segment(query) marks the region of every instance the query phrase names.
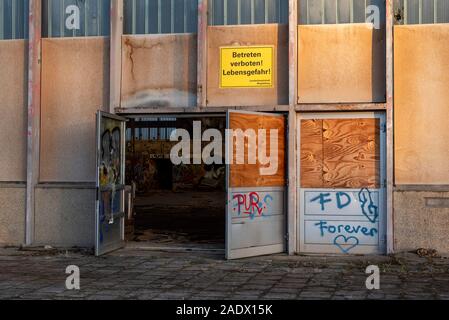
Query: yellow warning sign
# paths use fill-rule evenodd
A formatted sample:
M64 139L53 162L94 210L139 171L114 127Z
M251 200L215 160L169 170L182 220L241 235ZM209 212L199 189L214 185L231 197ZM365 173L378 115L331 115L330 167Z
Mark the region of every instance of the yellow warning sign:
M249 46L245 47L220 47L220 88L269 88L273 87L274 72L273 68L274 62L274 46Z

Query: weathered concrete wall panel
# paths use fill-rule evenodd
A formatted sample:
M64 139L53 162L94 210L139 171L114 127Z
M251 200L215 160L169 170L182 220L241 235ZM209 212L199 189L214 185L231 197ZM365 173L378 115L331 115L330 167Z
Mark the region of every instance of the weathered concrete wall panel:
M80 247L94 247L95 218L95 189L49 188L38 187L36 190L36 211L35 222L36 245L49 245L65 247L79 246Z
M2 114L0 118L0 144L3 150L0 154L0 181L26 181L26 173L27 109L27 42L23 40L9 40L5 41L0 41L0 109Z
M197 47L196 34L172 34L170 35L128 35L122 37L122 79L121 108L138 107L192 107L196 105L197 75Z
M93 37L89 38L44 39L42 45L43 54L42 71L42 89L41 156L40 181L70 181L74 182L87 181L95 181L95 112L100 109L107 110L109 102L109 42L107 38Z
M395 184L449 184L449 168L448 164L449 152L449 24L439 25L419 25L395 26L394 33L395 42L394 49L395 121L394 125L395 135Z
M0 245L19 245L24 243L25 225L25 213L26 191L25 184L21 187L0 187Z
M361 24L315 25L298 25L298 103L359 103L384 102L386 89L385 64L385 30L375 30L372 24Z
M283 105L288 104L288 29L287 25L269 24L263 25L214 26L208 26L207 46L208 44L207 83L207 106L253 106L276 105ZM269 45L275 46L276 50L274 61L274 84L273 88L220 88L220 47L231 46L256 46Z
M408 251L415 250L419 248L429 248L436 249L439 253L449 254L449 206L444 205L444 199L449 200L449 192L426 192L396 191L394 194L394 237L395 251ZM442 207L435 207L433 203L442 203ZM433 198L441 200L428 202Z

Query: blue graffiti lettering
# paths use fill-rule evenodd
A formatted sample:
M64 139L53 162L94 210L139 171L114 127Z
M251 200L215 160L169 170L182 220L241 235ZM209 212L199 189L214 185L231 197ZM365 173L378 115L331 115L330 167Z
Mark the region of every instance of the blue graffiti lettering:
M365 227L363 227L359 225L347 225L349 224L343 225L344 224L336 225L329 225L327 221L322 220L317 223L313 224L319 227L321 236L324 237L325 233L327 232L331 234L346 232L350 234L360 234L360 233L366 236L374 237L378 232L377 228L371 228L369 229Z
M349 205L350 205L351 201L351 197L345 192L337 192L336 197L337 201L337 205L338 209L341 209ZM346 202L343 202L344 200L342 202L342 198L346 198Z
M330 199L325 199L330 196L330 193L320 193L318 196L310 200L310 202L314 202L318 200L321 206L321 210L324 211L325 209L325 203L332 202L332 200Z

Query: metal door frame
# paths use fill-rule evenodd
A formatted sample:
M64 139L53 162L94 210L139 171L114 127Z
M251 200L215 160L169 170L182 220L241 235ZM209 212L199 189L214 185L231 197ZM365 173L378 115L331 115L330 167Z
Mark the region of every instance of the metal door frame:
M204 111L199 113L191 112L190 113L186 112L178 113L180 112L166 113L168 112L160 113L151 112L133 113L127 113L126 110L121 112L117 112L117 118L122 118L129 122L130 119L149 118L174 118L181 119L185 118L190 119L193 121L197 120L200 118L221 118L225 119L225 125L226 123L227 112L208 112ZM214 249L216 248L209 248L205 249L198 245L191 247L179 246L173 247L169 247L162 245L146 245L141 243L140 245L136 247L140 250L156 249L181 250L187 250L195 252L200 252L207 251L218 252L223 253L223 257L225 257L226 236L223 244L225 248ZM135 242L133 241L125 241L125 247L128 242ZM224 214L226 215L227 209L225 208ZM227 182L225 180L225 188ZM225 234L226 232L226 224L225 226ZM126 134L125 136L125 143L126 141ZM226 201L227 197L223 200ZM227 207L226 202L225 207Z

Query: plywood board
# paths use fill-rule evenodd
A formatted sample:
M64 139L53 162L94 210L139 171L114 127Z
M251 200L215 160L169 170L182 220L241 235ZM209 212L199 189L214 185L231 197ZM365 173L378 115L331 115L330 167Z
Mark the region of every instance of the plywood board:
M300 158L301 164L300 168L301 186L305 188L319 188L323 186L323 120L319 119L312 119L310 120L301 120L301 126L300 130L301 134L301 141Z
M417 25L395 26L394 33L395 42L394 51L394 87L395 115L394 119L395 143L395 184L449 184L449 168L448 164L449 154L449 33L449 24L436 24L434 25Z
M323 178L325 187L340 188L379 188L380 184L380 124L378 119L329 119L323 121Z
M107 110L109 106L109 41L102 37L88 37L90 38L42 39L42 84L41 125L41 158L40 181L68 181L72 182L95 181L95 159L96 155L95 140L95 116L97 109Z
M207 30L207 101L207 106L253 106L276 105L288 105L288 29L287 25L269 24L262 25L215 26L209 26ZM230 47L233 46L275 46L275 51L274 64L275 68L274 75L274 86L271 88L220 88L219 82L220 74L220 47Z
M196 105L197 71L197 45L196 34L172 34L170 35L128 35L122 37L122 81L121 108L144 107L192 107Z
M386 84L385 69L385 30L375 30L372 24L311 25L298 25L298 103L356 103L385 102L385 92Z
M379 188L380 184L380 124L378 119L370 118L362 118L358 119L301 120L301 148L300 162L301 174L300 185L304 188Z
M2 113L0 120L0 146L4 149L0 153L0 181L12 181L17 182L26 180L26 152L27 130L27 57L28 49L27 42L23 40L6 40L0 42L0 109Z
M278 162L276 175L260 175L260 167L268 167L268 165L261 165L258 158L256 164L249 164L245 155L245 164L232 164L230 167L230 188L247 187L264 187L285 186L285 154L286 150L285 137L285 118L281 116L276 116L253 114L237 113L231 112L229 115L229 128L234 130L239 129L245 130L250 129L254 130L257 136L258 129L266 129L266 144L267 156L272 155L269 151L271 147L270 140L270 129L278 129ZM236 163L236 149L234 145L233 158L233 163ZM248 143L245 139L245 154L247 154L247 149ZM264 148L264 144L262 143L258 146Z

